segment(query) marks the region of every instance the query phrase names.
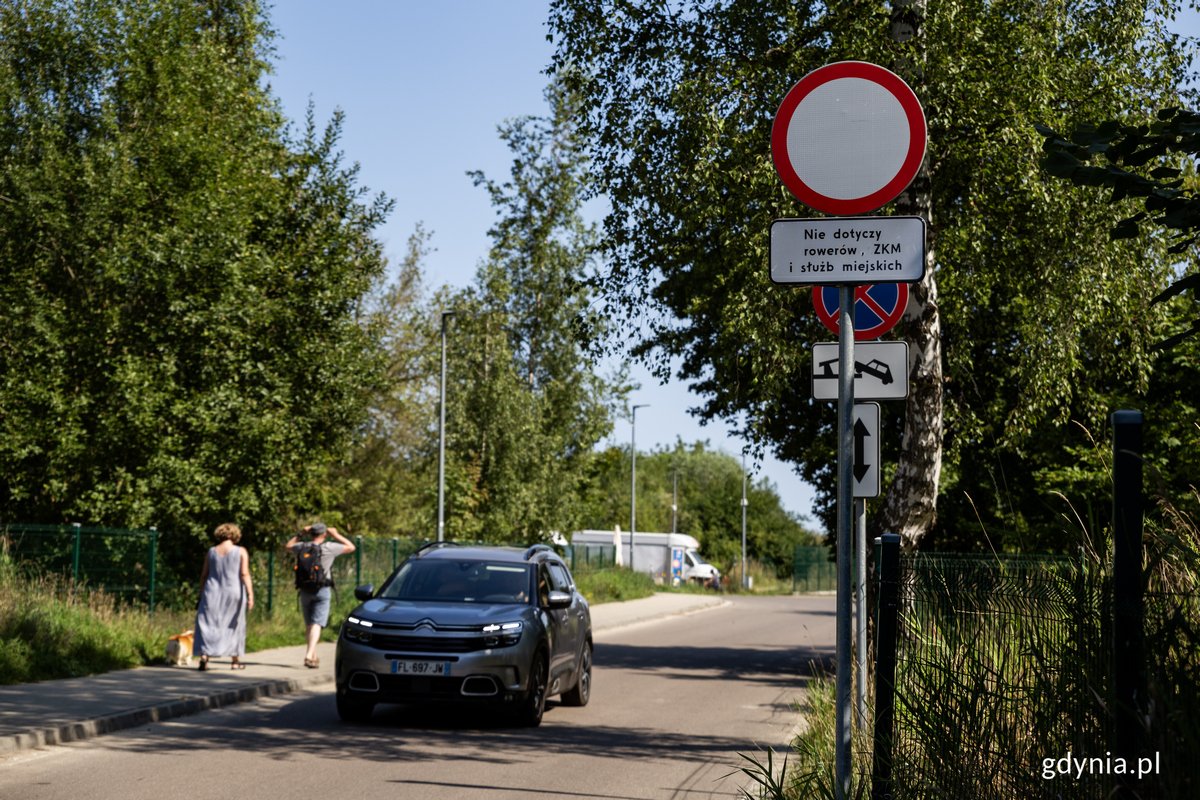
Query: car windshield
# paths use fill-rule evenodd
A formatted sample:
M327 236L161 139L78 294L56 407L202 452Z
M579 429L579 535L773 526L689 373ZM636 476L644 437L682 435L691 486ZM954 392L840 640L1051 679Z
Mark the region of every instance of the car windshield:
M703 565L709 563L704 560L696 550L688 550L687 552L691 557L696 565Z
M429 560L415 559L406 562L381 590L378 597L397 600L460 603L529 603L529 567L525 564L468 560Z

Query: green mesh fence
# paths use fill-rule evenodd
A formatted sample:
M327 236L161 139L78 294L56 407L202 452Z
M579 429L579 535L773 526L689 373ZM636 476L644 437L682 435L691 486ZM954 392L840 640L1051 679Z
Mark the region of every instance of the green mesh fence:
M797 546L794 551L793 570L793 592L835 591L837 584L836 564L831 560L829 548L821 546Z
M1200 758L1195 757L1200 750L1200 584L1200 574L1193 570L1188 570L1181 580L1164 582L1161 575L1150 573L1145 600L1145 642L1148 713L1145 718L1146 752L1158 754L1161 771L1156 775L1160 798L1200 798Z
M335 558L332 574L337 592L353 592L354 587L370 583L377 587L411 554L432 540L426 538L406 537L355 537L356 552ZM294 555L283 546L290 536L280 536L276 547L267 551L260 550L251 555L251 569L257 592L265 600L268 611L273 610L277 602L292 602L294 595ZM613 567L615 548L609 545L565 547L564 558L573 572L579 573Z
M564 553L564 558L573 573L577 573L611 568L615 566L615 545L602 545L580 544L567 546Z
M332 573L336 592L352 592L355 587L369 583L378 587L404 559L430 540L422 538L376 537L355 537L356 552L335 558ZM295 594L294 568L295 556L283 546L290 536L280 536L276 547L251 554L251 569L257 592L265 601L268 612L272 611L278 602L291 602Z
M897 797L919 798L971 797L977 800L1021 798L1103 798L1111 788L1109 778L1097 774L1081 780L1042 776L1045 760L1084 755L1106 755L1109 644L1104 580L1087 574L1080 560L1054 557L917 555L902 558L896 686L896 729L893 765Z
M159 533L155 530L133 530L74 525L0 524L0 552L24 568L68 577L84 585L100 588L125 600L145 603L153 611L157 591L156 574ZM352 592L355 586L369 584L380 585L402 561L431 539L416 537L355 537L356 552L335 559L332 575L338 592ZM274 536L275 547L258 547L251 551L251 570L259 600L270 612L278 602L291 602L294 597L294 556L283 546L291 534ZM565 547L564 557L574 573L614 567L614 547L598 546Z
M68 577L85 586L101 589L126 601L144 603L152 612L155 604L158 533L155 529L135 530L73 525L11 524L0 524L0 551L22 568Z

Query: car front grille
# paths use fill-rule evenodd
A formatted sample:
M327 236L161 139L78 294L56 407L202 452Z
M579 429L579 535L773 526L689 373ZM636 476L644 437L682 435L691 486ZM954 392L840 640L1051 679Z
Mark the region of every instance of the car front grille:
M482 636L469 637L451 636L410 636L390 634L373 634L368 644L375 649L393 652L434 653L469 653L495 646L494 640L490 645L488 639Z

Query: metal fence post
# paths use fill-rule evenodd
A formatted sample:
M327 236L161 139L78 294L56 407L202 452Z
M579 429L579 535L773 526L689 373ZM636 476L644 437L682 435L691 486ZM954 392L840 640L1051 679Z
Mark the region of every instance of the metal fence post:
M873 559L876 581L876 589L878 589L878 583L880 579L882 567L882 537L875 537L873 543ZM877 626L879 618L879 601L878 594L876 594L875 602L870 609L872 614L872 623Z
M273 597L275 566L275 550L273 547L268 549L268 563L267 586L267 610L268 616L273 615Z
M1113 623L1113 676L1115 693L1114 754L1123 757L1130 763L1141 754L1143 715L1146 704L1146 684L1144 650L1143 569L1142 529L1144 508L1142 462L1143 440L1143 414L1135 410L1118 410L1112 414L1113 438L1113 587L1114 594ZM1121 781L1124 793L1118 796L1130 796L1127 782Z
M795 545L793 549L792 589L792 594L797 594L797 576L799 565L799 551L800 545Z
M75 583L79 582L81 554L81 538L82 528L81 523L73 523L74 532L72 562L72 578Z
M896 534L884 534L879 545L880 560L876 633L875 708L871 800L891 800L893 796L892 767L894 744L895 681L899 599L900 536Z
M151 527L149 566L149 613L153 615L155 608L156 570L158 532L156 527Z
M362 577L362 549L363 537L360 535L355 537L355 586L359 586L363 584Z

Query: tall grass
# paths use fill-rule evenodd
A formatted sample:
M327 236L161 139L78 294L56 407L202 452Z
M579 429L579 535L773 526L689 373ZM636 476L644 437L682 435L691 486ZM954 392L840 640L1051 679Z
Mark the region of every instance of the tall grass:
M1200 679L1200 529L1195 520L1169 503L1163 502L1159 507L1162 523L1148 526L1147 553L1146 636L1148 710L1145 734L1147 750L1160 753L1163 766L1159 781L1163 798L1200 798Z
M807 686L803 698L796 703L794 710L803 717L803 727L791 743L791 751L776 762L776 753L769 748L763 756L741 754L744 763L737 769L751 780L750 788L741 788L739 796L747 800L836 800L839 796L836 790L835 746L836 724L835 680L822 675ZM852 770L850 791L846 800L863 800L869 796L870 790L868 757L871 750L870 732L854 722L851 733Z
M972 568L944 560L911 573L905 584L896 705L895 796L910 798L1103 798L1113 790L1114 775L1044 778L1044 760L1072 756L1106 758L1112 751L1113 723L1111 577L1103 541L1079 560L1035 562L1000 557ZM1148 704L1144 719L1144 754L1158 753L1163 771L1134 785L1135 797L1200 798L1200 617L1200 533L1194 521L1164 502L1146 528L1145 650ZM807 728L794 742L787 774L765 779L761 757L743 771L757 771L758 797L774 800L833 798L834 707L831 684L819 681L807 690L803 710ZM856 772L869 773L869 742L855 742ZM863 796L867 782L859 775L851 797Z
M592 604L636 599L650 596L654 594L656 587L650 576L627 568L614 567L602 569L577 572L574 576L578 590Z
M992 798L1091 797L1090 787L1051 785L1039 775L1042 758L1092 751L1103 742L1103 721L1095 686L1086 683L1097 673L1099 640L1081 633L1077 625L1101 618L1087 594L1079 600L1080 578L1069 561L996 560L990 564L940 559L917 560L905 581L900 652L896 680L896 733L892 773L897 797L943 800L948 797ZM820 685L809 692L808 730L794 742L794 776L786 798L831 797L835 710L831 689ZM867 795L872 742L865 736L856 742L854 797Z
M1046 757L1063 757L1068 752L1104 755L1104 712L1097 699L1108 697L1106 616L1098 581L1086 581L1078 561L997 558L983 562L934 560L912 562L911 593L900 620L904 629L897 673L895 779L909 796L934 797L950 793L975 798L1058 797L1064 788L1045 782L1038 767Z
M144 664L162 656L168 630L181 623L168 614L158 615L152 618L142 610L122 605L112 596L77 585L57 576L24 573L5 560L0 560L0 685L66 677L73 677Z
M142 606L128 604L100 590L91 589L60 576L29 571L16 565L0 552L0 685L84 676L123 668L164 663L167 637L195 626L196 586L184 583L163 594L168 602L160 603L152 615ZM271 611L266 610L265 581L256 581L257 604L247 617L247 653L304 643L304 625L294 590L287 584L277 585ZM656 588L649 576L626 569L583 570L576 578L580 590L593 603L627 600L652 595ZM322 641L336 641L339 623L358 603L350 589L340 585L335 589L329 624L322 632Z
M794 579L791 572L781 578L775 565L754 559L747 559L745 574L750 580L750 589L743 588L742 570L740 560L731 565L730 569L722 577L722 589L731 593L768 594L766 595L789 594L793 591Z
M124 604L115 597L55 575L32 573L0 559L0 685L84 676L118 669L164 663L168 636L194 627L195 607L169 609L160 605L152 615L143 606ZM304 626L293 591L277 600L272 614L260 603L247 617L247 652L304 643ZM337 590L331 620L340 620L356 603L351 592ZM333 641L337 636L337 622L323 632L323 640Z

